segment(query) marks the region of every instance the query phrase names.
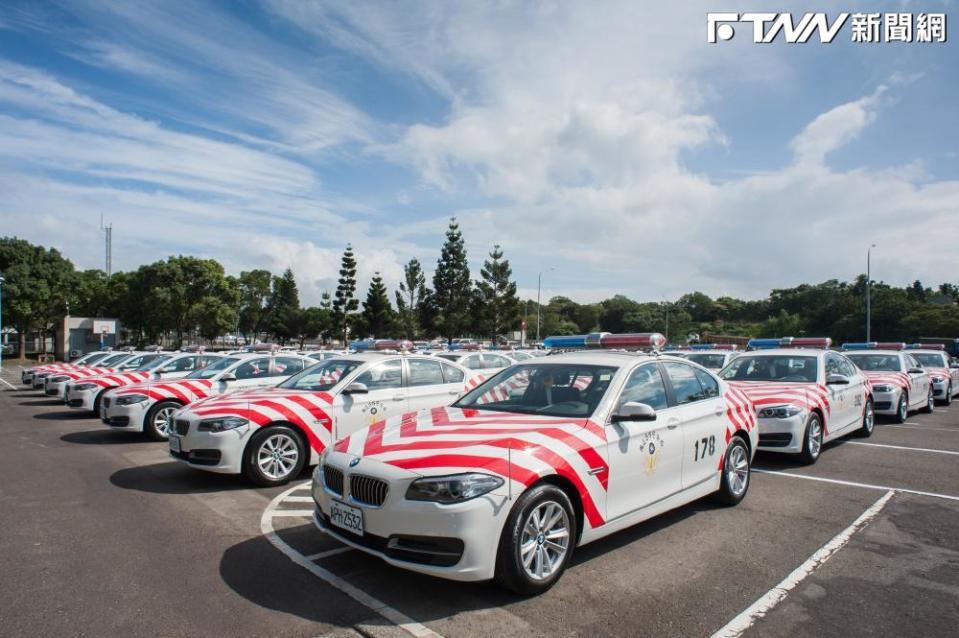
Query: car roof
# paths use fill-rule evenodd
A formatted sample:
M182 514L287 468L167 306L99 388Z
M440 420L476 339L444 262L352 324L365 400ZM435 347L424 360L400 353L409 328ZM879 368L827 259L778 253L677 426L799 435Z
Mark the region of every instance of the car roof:
M891 355L908 354L902 350L864 349L862 350L856 350L844 351L841 353L848 356L855 355L867 355L872 354Z
M843 354L835 351L812 348L777 348L771 349L752 350L744 352L741 354L764 356L771 356L775 355L782 356L786 356L790 355L797 356L814 356L823 355L827 352L835 352L838 354Z
M648 353L604 350L596 351L574 351L556 354L523 362L519 365L532 365L556 363L599 365L610 365L621 366L637 359L644 359L653 360L664 357L678 360L680 359L666 355L655 356Z

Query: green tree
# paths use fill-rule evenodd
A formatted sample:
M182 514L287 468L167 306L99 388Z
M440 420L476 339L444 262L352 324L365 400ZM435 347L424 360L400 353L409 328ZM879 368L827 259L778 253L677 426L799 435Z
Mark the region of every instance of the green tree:
M321 306L319 307L310 307L303 309L300 313L299 348L303 348L306 340L314 340L320 337L329 331L331 324L331 319L330 308ZM329 298L328 294L325 295Z
M269 328L270 332L276 340L285 345L289 340L299 335L301 317L298 290L292 270L287 267L282 276L273 278L271 293L267 306L269 315Z
M345 345L353 313L358 309L359 303L355 296L357 264L351 245L347 245L346 249L342 257L337 289L332 304L332 315L333 325L337 338L342 338Z
M257 337L268 323L268 304L270 297L273 277L269 271L261 269L241 272L239 277L240 303L239 329L243 333L245 342L255 341Z
M18 356L24 358L27 335L36 331L47 337L57 320L61 319L66 313L66 305L72 293L72 287L76 279L73 265L56 250L34 245L20 238L0 238L0 275L4 276L3 291L3 324L14 328L19 333Z
M460 336L469 323L468 313L472 294L471 280L464 241L455 217L450 220L445 240L433 279L433 285L436 307L438 311L437 326L441 334L450 343L454 337Z
M104 270L91 269L93 270L77 271L74 275L74 280L69 301L70 305L70 314L76 316L99 317L105 317L114 312L113 307L114 300L110 298L109 287L109 281Z
M372 278L363 309L363 318L370 337L382 338L386 336L394 321L394 316L385 285L378 271Z
M190 257L181 255L147 266L146 299L160 327L173 332L176 347L182 345L185 336L198 329L201 324L211 328L216 322L211 316L223 319L228 315L216 304L211 305L211 300L215 299L233 304L237 303L224 272L222 265L215 260Z
M515 282L511 281L512 271L508 260L503 258L503 253L499 245L494 245L481 271L481 279L476 282L477 297L479 302L478 315L481 334L495 339L516 326L520 320L521 304L516 295L517 286Z
M420 316L423 300L428 294L425 275L419 261L414 258L409 261L404 268L404 278L395 294L397 309L397 319L398 327L404 337L411 340L417 338L421 332Z

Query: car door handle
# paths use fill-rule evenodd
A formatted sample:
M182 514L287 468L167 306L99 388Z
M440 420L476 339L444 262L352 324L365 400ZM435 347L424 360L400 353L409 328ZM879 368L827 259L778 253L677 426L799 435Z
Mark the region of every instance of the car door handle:
M671 430L675 429L679 427L680 423L678 419L671 419L671 420L667 422L667 429Z
M715 416L720 417L724 415L726 411L725 407L720 406L716 408L714 412Z
M405 395L396 395L393 397L393 401L402 401L406 399Z
M460 394L461 391L459 390L452 390L448 391L448 394L452 395L456 395Z

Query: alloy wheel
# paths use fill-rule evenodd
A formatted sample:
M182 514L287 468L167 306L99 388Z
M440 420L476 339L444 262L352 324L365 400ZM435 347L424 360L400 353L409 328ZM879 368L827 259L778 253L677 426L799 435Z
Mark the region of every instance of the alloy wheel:
M749 478L749 463L747 457L746 451L742 445L734 445L727 460L727 466L726 470L728 486L733 495L737 497L741 496L745 491L747 487Z
M257 464L261 472L271 480L280 480L286 478L296 466L299 459L299 452L297 444L290 435L283 433L276 433L266 438L257 451Z
M868 433L871 433L873 430L875 421L873 408L872 403L867 401L866 405L864 418L863 425L864 430Z
M154 418L154 428L158 434L165 436L169 436L173 429L173 415L177 409L173 407L169 407L159 410Z
M814 419L810 425L809 430L809 437L808 446L811 456L814 458L818 457L820 453L822 445L822 427L818 419Z
M550 499L539 504L529 512L523 525L520 548L520 554L524 570L529 578L538 581L547 579L561 567L568 551L570 539L570 521L566 510L558 503Z

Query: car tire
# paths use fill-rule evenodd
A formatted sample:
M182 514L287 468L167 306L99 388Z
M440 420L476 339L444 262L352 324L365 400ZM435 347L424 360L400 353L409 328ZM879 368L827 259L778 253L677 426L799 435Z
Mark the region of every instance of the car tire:
M173 421L172 414L183 406L175 401L159 401L152 406L148 411L144 419L143 430L147 437L153 440L160 441L166 441L169 437L169 433L173 427ZM168 425L165 428L161 423L164 419L168 421Z
M865 438L871 437L875 429L875 416L872 399L867 399L865 404L863 416L862 425L857 433L860 437Z
M908 415L908 397L904 392L900 397L900 398L894 418L895 422L901 424L907 421Z
M806 465L812 465L818 460L822 450L824 430L821 418L817 413L811 413L807 421L803 436L803 447L800 456L801 462Z
M952 402L953 398L953 386L951 382L950 382L947 388L946 394L943 403L946 406L950 406Z
M720 488L715 495L715 500L723 505L735 506L744 498L749 487L751 472L751 462L748 446L741 436L734 436L728 444L723 461L720 482Z
M277 425L260 429L250 439L244 451L242 470L245 477L257 486L269 487L286 484L301 473L307 461L308 449L299 433L289 426Z
M577 536L577 522L569 497L562 489L550 484L540 484L526 491L520 496L508 517L502 533L497 553L494 580L502 587L520 595L535 595L545 592L557 582L571 560ZM537 529L536 521L542 521L540 517L549 517L549 526L544 530L542 526ZM524 544L528 547L524 554L523 549Z
M928 414L932 414L935 409L935 401L933 391L930 385L930 389L928 394L927 401L923 408L921 408L921 412Z
M100 418L100 409L103 395L108 391L108 388L103 388L97 395L94 400L92 408L93 413L96 418Z

